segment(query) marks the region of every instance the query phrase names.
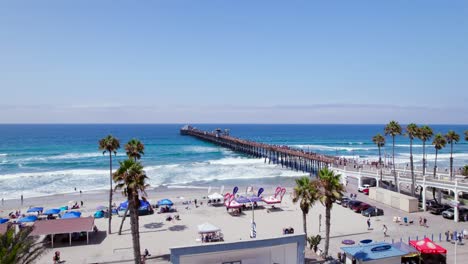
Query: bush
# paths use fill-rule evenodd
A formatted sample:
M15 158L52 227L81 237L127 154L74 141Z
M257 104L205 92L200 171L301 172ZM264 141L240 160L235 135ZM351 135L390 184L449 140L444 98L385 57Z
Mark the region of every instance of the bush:
M468 176L468 165L465 165L462 170L462 175L464 176Z
M317 249L317 246L320 244L321 240L321 236L319 235L315 235L317 236L310 236L307 240L309 243L310 249L313 249L316 253Z

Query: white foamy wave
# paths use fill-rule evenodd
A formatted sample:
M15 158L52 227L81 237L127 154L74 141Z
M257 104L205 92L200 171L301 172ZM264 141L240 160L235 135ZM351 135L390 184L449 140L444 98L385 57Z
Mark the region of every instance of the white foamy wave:
M57 155L43 156L37 156L25 158L18 159L17 161L20 162L44 162L48 161L67 160L73 160L91 158L101 157L103 156L102 152L90 152L88 153L66 153ZM117 156L123 156L126 154L122 153L118 153Z
M352 147L340 146L336 146L316 145L310 144L308 145L292 145L292 147L295 147L306 150L311 149L309 150L328 151L348 151L348 152L361 150L363 151L367 151L377 149L376 147Z
M201 153L207 153L218 152L222 152L226 149L219 147L214 147L196 146L186 146L188 147L184 147L183 150L184 152Z
M4 153L0 153L0 157L5 157L9 154Z
M410 146L410 144L395 144L395 147L405 147L409 148ZM413 148L421 148L424 146L421 144L413 144ZM387 142L388 146L391 146L391 142ZM426 147L430 146L430 144L426 144Z

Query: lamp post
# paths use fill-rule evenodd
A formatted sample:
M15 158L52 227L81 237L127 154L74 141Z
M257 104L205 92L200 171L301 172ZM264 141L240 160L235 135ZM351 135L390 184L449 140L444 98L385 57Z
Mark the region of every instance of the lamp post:
M256 224L254 218L254 204L250 198L246 197L250 202L252 206L252 214L251 231L250 238L256 238Z

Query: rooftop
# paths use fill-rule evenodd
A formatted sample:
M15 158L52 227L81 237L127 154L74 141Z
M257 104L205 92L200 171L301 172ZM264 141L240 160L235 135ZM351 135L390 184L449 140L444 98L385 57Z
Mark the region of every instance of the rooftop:
M365 261L375 260L382 259L399 256L403 256L408 254L388 243L382 242L372 243L367 245L363 245L344 247L340 248L347 254L351 255L357 259Z

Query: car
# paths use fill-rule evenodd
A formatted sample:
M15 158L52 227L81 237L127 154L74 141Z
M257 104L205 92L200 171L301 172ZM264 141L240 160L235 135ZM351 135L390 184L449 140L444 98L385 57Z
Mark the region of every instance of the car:
M447 219L453 219L454 217L454 208L450 208L442 212L442 217L446 218ZM459 220L463 220L465 219L465 215L468 215L468 209L463 208L459 208Z
M348 203L348 208L352 210L354 210L354 208L358 206L362 203L363 203L362 201L354 200L349 202Z
M364 189L369 189L370 187L370 185L369 184L365 184L363 185L358 187L358 192L363 192Z
M365 195L369 195L369 189L367 188L368 189L363 189L363 191L362 191Z
M345 199L341 201L341 205L344 207L348 207L348 203L353 200L350 199L348 198L346 199Z
M371 216L375 216L384 215L384 210L379 208L374 207L370 207L365 210L361 211L361 213L362 215L367 217Z
M370 207L372 206L366 203L360 203L359 205L355 206L354 206L352 210L356 212L356 213L360 213L365 210L366 210Z
M432 206L431 206L429 210L432 214L440 215L443 212L451 208L451 206L447 204L437 204Z
M343 197L335 202L338 204L342 204L343 201L345 201L349 200L349 198L344 196L345 197Z
M430 210L430 208L438 204L437 201L433 200L426 200L426 210ZM419 201L419 206L422 207L422 201Z

